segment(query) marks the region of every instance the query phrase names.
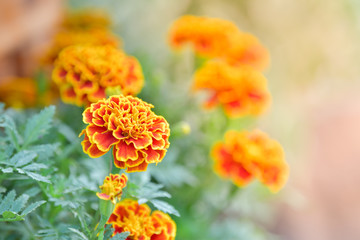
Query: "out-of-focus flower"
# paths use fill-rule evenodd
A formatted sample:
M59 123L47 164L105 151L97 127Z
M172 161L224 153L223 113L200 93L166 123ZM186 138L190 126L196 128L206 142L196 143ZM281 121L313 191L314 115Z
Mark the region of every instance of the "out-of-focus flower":
M251 132L243 131L244 132L228 131L225 135L225 141L215 144L212 150L212 155L215 161L214 168L215 172L222 177L231 179L237 186L245 186L254 178L256 178L266 185L273 192L279 191L287 181L289 172L287 164L284 159L284 153L281 145L276 141L270 138L263 132L259 130L255 130Z
M45 65L52 65L58 56L61 51L65 48L72 45L84 44L101 45L109 45L115 47L121 46L121 39L114 35L110 31L103 29L91 29L87 30L73 29L64 29L59 31L55 36L52 44L42 59L42 63Z
M118 174L112 175L114 174L110 174L110 175L105 177L103 184L103 185L99 187L101 189L101 193L97 193L96 195L101 199L105 200L109 200L116 204L116 200L121 200L122 190L126 186L128 178L125 174L120 175Z
M195 73L194 86L194 90L199 90L203 89L209 91L211 96L205 103L205 108L212 108L219 104L223 106L225 113L230 117L241 117L247 115L252 115L256 116L262 114L267 108L271 100L270 94L267 88L267 80L261 73L248 66L239 66L237 67L229 65L226 61L208 61Z
M176 225L174 221L170 217L170 216L160 211L154 211L150 216L151 210L146 204L139 205L137 201L128 199L126 199L117 204L114 210L107 223L113 225L111 226L115 229L114 234L129 231L130 235L128 236L127 240L171 240L175 239L176 233Z
M232 35L238 32L237 27L231 22L226 20L215 18L193 16L189 15L185 15L176 20L171 27L169 35L169 40L170 44L174 49L178 49L189 43L193 46L195 53L204 57L217 57L221 56L226 48L228 48L231 42Z
M77 30L86 29L100 29L98 28L106 29L110 27L111 23L111 21L109 17L105 12L97 10L98 9L87 9L78 12L68 13L65 17L62 23L62 27L66 29L73 29Z
M121 51L110 46L76 45L64 49L60 54L55 64L52 77L59 87L63 102L74 104L80 106L89 106L90 104L106 97L105 91L107 87L119 86L123 95L135 95L140 92L143 86L144 80L141 67L138 61L133 57L127 56Z
M269 64L269 54L267 50L259 41L256 37L251 34L247 33L243 33L239 31L237 34L232 35L231 42L227 48L224 48L224 54L225 55L221 56L227 60L229 64L239 66L244 65L248 65L253 67L257 70L261 71L265 69Z
M132 96L115 95L105 100L101 100L93 104L84 111L83 116L84 123L89 124L79 135L85 134L84 140L82 141L83 151L91 157L99 157L109 151L113 145L113 153L115 166L122 169L127 169L126 172L144 171L147 169L147 165L151 163L159 163L163 159L170 144L168 140L170 133L169 125L165 119L151 111L152 105Z
M7 106L15 108L28 108L38 106L46 106L54 102L54 101L58 96L56 89L52 86L43 93L39 93L38 87L36 81L31 78L25 78L11 77L13 78L3 79L0 83L0 101L5 103Z

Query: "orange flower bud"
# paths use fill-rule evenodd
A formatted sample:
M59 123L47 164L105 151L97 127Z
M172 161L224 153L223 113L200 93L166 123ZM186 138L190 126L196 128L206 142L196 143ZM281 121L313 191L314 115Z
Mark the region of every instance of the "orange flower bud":
M98 187L101 189L101 193L100 193L95 194L101 199L105 200L109 200L113 202L113 204L116 204L116 200L120 200L121 198L122 193L122 189L125 188L128 179L126 175L124 174L120 175L118 174L112 175L114 174L111 174L105 178L102 186Z

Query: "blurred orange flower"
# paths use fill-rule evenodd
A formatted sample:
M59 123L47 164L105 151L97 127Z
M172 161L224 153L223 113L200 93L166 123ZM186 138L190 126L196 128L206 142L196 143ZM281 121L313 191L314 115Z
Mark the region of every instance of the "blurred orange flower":
M89 124L79 135L85 134L84 140L82 141L83 151L91 157L98 157L104 155L114 145L113 152L115 166L119 168L124 169L128 172L145 171L149 163L159 163L163 159L170 144L168 140L170 133L169 125L163 117L157 115L151 111L152 105L145 102L140 99L130 96L114 95L108 99L99 101L86 108L83 114L83 119L84 123Z
M231 43L228 47L224 49L224 53L222 57L227 60L229 64L234 65L249 65L257 70L262 71L268 66L270 61L269 54L267 50L259 41L256 37L248 33L244 33L239 31L237 34L232 35L231 39Z
M266 185L273 192L279 191L287 181L289 172L288 166L284 159L284 153L280 144L276 141L271 139L263 132L259 130L255 130L251 132L244 131L240 132L230 130L225 135L225 141L215 144L212 150L212 155L215 161L214 170L218 175L225 178L229 178L237 185L242 187L246 185L254 178L256 178Z
M120 38L114 35L109 31L105 29L73 29L63 29L58 32L55 36L53 41L51 45L45 54L42 59L42 63L45 65L52 65L58 56L61 51L65 48L72 45L84 44L101 45L109 45L114 47L118 47L122 44Z
M211 95L205 104L205 108L212 108L219 104L223 106L225 113L230 117L241 117L247 115L252 115L256 116L262 114L268 107L272 98L267 88L267 80L263 75L252 68L247 66L242 66L234 67L223 61L217 60L219 61L208 61L195 73L194 86L193 85L194 90L199 90L203 89L209 91Z
M122 189L125 188L128 179L126 175L124 174L121 175L117 174L114 175L110 173L110 175L106 177L105 178L102 186L98 187L101 189L101 193L96 193L97 196L101 199L105 200L109 200L116 204L116 200L120 200L121 198L122 193Z
M217 57L222 55L224 49L228 47L231 41L231 36L238 31L237 27L231 22L226 20L215 18L193 16L189 15L185 15L176 20L170 28L169 39L170 44L174 49L178 49L182 47L187 43L190 43L193 47L196 54L205 57Z
M54 86L50 86L44 93L39 93L38 87L36 81L31 78L24 78L13 77L9 78L0 80L0 102L4 102L7 106L15 108L27 108L39 106L45 106L49 105L55 101L58 97L57 90Z
M90 104L106 97L105 91L107 87L119 86L123 95L135 95L140 92L143 86L144 80L141 67L138 61L133 57L127 56L121 51L110 46L76 45L64 49L60 54L55 64L52 77L59 87L63 102L74 104L80 106L89 106Z
M127 240L174 240L176 235L176 226L175 222L171 219L169 215L157 210L150 215L151 209L145 204L138 205L138 201L127 199L117 204L114 210L107 223L112 225L115 230L113 234L129 231L130 235L128 236Z

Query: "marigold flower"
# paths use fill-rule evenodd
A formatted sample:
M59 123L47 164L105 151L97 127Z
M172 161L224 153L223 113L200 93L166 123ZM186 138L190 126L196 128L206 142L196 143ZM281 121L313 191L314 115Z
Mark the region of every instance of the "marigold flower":
M60 52L65 48L72 45L84 44L101 45L109 45L115 47L121 46L121 41L118 37L114 35L109 31L105 29L83 29L85 30L77 29L63 29L58 32L55 36L53 41L51 45L42 59L42 63L46 65L52 65L57 58Z
M216 57L221 56L225 48L227 48L231 42L231 36L238 31L237 27L231 22L226 20L215 18L193 16L189 15L185 15L176 20L171 27L169 35L169 40L170 44L174 49L178 49L182 47L187 43L190 43L193 47L196 54L205 57Z
M170 144L168 140L170 133L169 125L163 117L157 115L151 111L152 105L132 96L115 95L105 100L101 100L96 103L94 103L83 112L83 119L84 123L89 124L79 135L85 134L84 140L82 141L83 151L93 158L101 156L107 152L114 146L113 153L115 166L122 169L127 169L126 172L145 171L148 164L161 162Z
M62 98L64 102L74 104L79 106L88 105L106 97L105 91L107 87L120 86L123 95L136 95L142 89L144 81L140 64L134 57L127 56L121 51L110 46L76 45L67 48L63 50L56 61L52 76L59 87Z
M96 195L101 199L105 200L109 200L116 204L116 199L120 200L122 193L122 189L126 186L128 178L125 174L120 175L118 174L112 175L114 174L111 174L105 178L102 186L98 187L101 189L101 193L97 193Z
M45 92L40 94L38 90L37 84L35 80L31 78L27 78L9 77L11 78L4 79L0 81L0 101L5 103L7 106L20 109L34 107L38 105L41 106L46 106L52 103L56 99L58 98L57 89L54 88L54 86L50 86Z
M160 211L154 211L150 216L151 210L148 205L144 204L139 205L137 201L128 199L122 201L116 205L114 210L107 223L112 225L115 230L113 234L129 231L130 235L128 236L127 240L171 240L175 239L176 233L176 225L174 221L170 217L170 216Z
M263 132L259 130L255 130L251 132L243 131L244 132L228 131L225 135L225 141L215 144L212 150L212 155L215 161L214 168L215 172L222 177L231 179L237 186L245 186L255 178L259 180L269 188L273 192L277 192L283 187L287 180L289 172L287 164L284 159L284 153L280 144L276 141L271 139Z
M224 54L223 56L229 64L234 65L247 65L251 66L260 71L264 70L269 64L269 54L267 50L259 41L256 37L248 33L239 32L233 35L232 34L231 43L228 47L224 49Z
M230 117L241 117L247 115L252 115L256 116L262 114L267 108L271 100L270 94L267 88L267 81L265 77L251 67L245 66L240 66L236 67L230 65L224 61L208 61L195 73L194 86L194 90L198 90L203 89L209 91L211 95L205 104L205 108L212 108L219 104L223 106L225 113Z

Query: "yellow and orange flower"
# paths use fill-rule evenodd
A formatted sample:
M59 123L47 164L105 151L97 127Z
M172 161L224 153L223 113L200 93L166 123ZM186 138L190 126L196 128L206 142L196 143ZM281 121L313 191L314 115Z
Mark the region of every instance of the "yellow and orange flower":
M212 155L215 162L214 169L217 174L222 177L231 179L237 186L245 186L255 178L256 178L264 184L273 192L279 191L287 181L289 172L288 166L284 158L284 153L280 144L276 141L270 138L263 132L259 130L255 130L251 132L243 131L244 132L228 131L225 135L225 141L215 144L212 150Z
M78 29L63 29L58 32L55 36L53 41L51 45L41 60L44 65L52 65L57 58L60 52L65 48L69 46L81 44L104 45L109 45L115 47L121 46L121 42L120 38L114 35L109 31L105 29L84 29L86 30Z
M162 161L170 144L168 140L170 133L169 125L165 119L151 111L152 105L132 96L115 95L105 100L100 100L84 110L83 117L84 123L89 124L79 135L85 134L84 140L82 141L83 151L91 157L98 157L104 155L114 145L113 152L115 166L119 168L124 169L128 172L145 171L150 163L158 163Z
M218 57L222 55L224 50L231 44L232 35L238 32L237 27L231 22L226 20L215 18L193 16L189 15L185 15L176 20L170 28L169 38L170 46L175 49L179 49L189 42L194 49L195 53L204 57Z
M98 187L101 189L101 193L96 193L97 196L101 199L105 200L109 200L113 202L113 204L116 204L116 201L121 199L122 191L122 189L126 186L128 178L125 174L120 175L118 174L112 175L114 174L111 174L105 178L102 186Z
M229 64L239 66L243 65L247 65L252 67L259 71L263 71L269 64L270 59L269 54L267 50L259 41L256 37L248 33L244 33L239 31L237 34L232 35L231 42L228 47L224 49L224 53L222 57L227 60Z
M151 210L148 205L144 204L139 205L137 201L128 199L117 204L114 210L107 223L113 225L111 226L115 229L114 234L120 233L128 231L131 233L126 240L174 240L176 235L176 226L175 222L171 219L169 215L157 210L151 214Z
M20 109L25 108L40 106L45 106L49 105L55 101L58 97L57 90L54 86L50 86L45 92L39 93L38 87L36 81L31 78L26 78L11 77L0 80L0 101L5 103L7 106Z
M141 67L138 61L133 57L125 55L123 52L110 46L78 45L67 47L62 51L56 61L52 76L59 87L62 98L64 102L74 104L80 106L89 106L90 104L106 97L105 91L107 87L119 86L123 95L135 95L140 92L143 86L144 80Z
M262 114L268 107L271 100L270 94L267 88L267 81L265 77L251 67L247 66L239 66L237 67L229 65L227 62L218 60L219 61L209 61L205 63L203 67L198 70L195 75L193 90L207 90L211 95L205 104L205 108L212 108L219 104L223 106L225 113L230 117L241 117L247 115L251 115L256 116Z

